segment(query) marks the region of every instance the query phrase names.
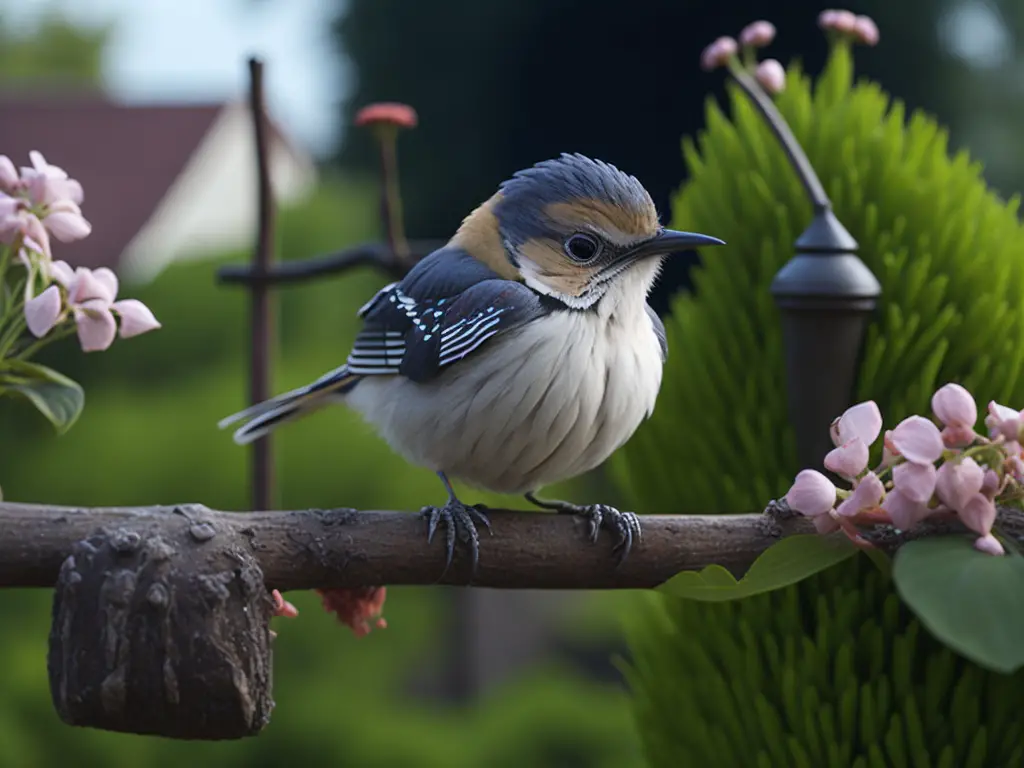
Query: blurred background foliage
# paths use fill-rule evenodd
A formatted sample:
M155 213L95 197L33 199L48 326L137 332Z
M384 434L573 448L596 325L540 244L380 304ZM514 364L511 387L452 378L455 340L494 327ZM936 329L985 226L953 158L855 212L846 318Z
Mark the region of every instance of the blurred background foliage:
M811 73L821 69L826 51L814 17L827 3L684 0L350 0L334 3L332 37L351 79L350 88L322 108L340 112L343 125L368 101L403 100L417 107L421 126L401 139L400 158L409 234L418 238L447 238L465 214L515 170L562 151L582 151L614 163L643 179L666 217L687 174L680 142L707 124L702 104L709 93L721 97L723 78L698 71L696 57L707 42L766 14L781 30L770 53L784 61L797 56ZM482 701L441 707L429 690L448 653L443 627L450 604L443 589L394 589L385 610L391 628L358 642L324 615L312 594L289 595L303 612L299 621L277 626L274 718L262 737L232 744L190 744L72 729L59 723L50 706L44 662L50 596L40 591L0 591L0 652L7 663L0 681L0 767L204 764L272 766L293 760L360 766L626 766L642 764L628 699L621 685L596 678L559 656L490 691ZM86 386L88 403L80 424L59 440L34 413L0 411L0 481L8 498L72 504L139 504L196 500L225 509L247 508L246 454L214 429L216 420L244 405L247 307L243 291L214 284L216 266L249 258L242 252L170 267L154 283L124 291L147 302L166 324L161 331L86 358L67 343L46 355ZM882 45L859 55L858 68L915 108L924 108L949 127L952 148L970 146L994 189L1007 195L1020 188L1024 163L1019 135L1022 8L1008 0L865 0L850 7L874 16L882 29ZM436 479L396 459L355 417L339 409L290 427L275 439L283 507L353 505L413 509L438 497ZM303 257L380 236L372 177L376 154L364 132L342 131L322 159L325 172L318 194L302 206L281 212L279 239L281 258ZM295 386L338 364L356 331L354 311L384 280L368 270L280 291L281 347L273 389ZM4 86L104 87L104 64L117 26L76 23L73 2L55 3L47 20L29 33L5 24L5 3L0 2L0 79ZM583 596L563 620L565 635L603 649L617 640L620 621L644 634L700 635L702 626L654 620L646 608L637 619L635 594ZM675 292L690 286L691 259L679 258L658 285L654 304L665 313ZM243 17L284 0L217 0ZM597 476L548 492L580 498L602 481ZM705 506L706 494L676 486L685 507ZM758 226L773 226L768 201L762 210L744 210ZM725 621L707 639L736 634ZM713 675L690 684L726 685ZM73 263L74 245L60 250Z

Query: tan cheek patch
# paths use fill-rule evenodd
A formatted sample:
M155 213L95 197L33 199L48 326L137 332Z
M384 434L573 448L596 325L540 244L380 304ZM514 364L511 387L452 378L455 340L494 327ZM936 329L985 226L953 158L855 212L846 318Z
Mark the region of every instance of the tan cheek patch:
M501 239L497 218L494 212L494 206L501 197L499 192L481 205L465 218L457 233L451 240L451 244L461 248L505 279L521 281L521 276L518 271L510 262Z
M560 243L545 239L532 239L523 244L519 250L523 260L529 260L537 278L554 290L564 295L579 296L585 291L594 273L593 269L571 263L562 252ZM523 269L530 268L524 263Z

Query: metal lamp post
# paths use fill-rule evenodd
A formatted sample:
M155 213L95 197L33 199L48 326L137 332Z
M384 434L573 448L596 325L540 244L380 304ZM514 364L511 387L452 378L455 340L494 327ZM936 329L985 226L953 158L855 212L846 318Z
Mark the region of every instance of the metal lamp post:
M876 277L857 255L858 244L833 213L831 202L806 156L771 99L747 71L736 68L730 73L762 114L780 142L803 183L814 208L813 220L795 243L796 255L776 274L770 289L782 315L790 421L795 431L799 461L803 467L818 466L831 446L827 425L852 402L864 335L882 289Z

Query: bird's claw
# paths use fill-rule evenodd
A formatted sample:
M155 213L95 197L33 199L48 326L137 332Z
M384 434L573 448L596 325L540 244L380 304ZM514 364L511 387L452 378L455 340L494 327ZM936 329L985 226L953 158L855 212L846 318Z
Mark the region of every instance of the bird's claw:
M633 544L642 541L642 530L639 516L632 512L623 512L606 504L593 504L591 505L571 505L558 511L565 513L569 513L583 517L588 522L588 534L592 543L597 543L602 527L618 535L618 540L612 552L619 552L618 564L621 565L630 554Z
M446 564L442 576L446 573L452 562L457 537L469 545L472 565L472 575L475 576L479 561L479 535L475 520L480 523L491 533L490 522L484 511L488 508L482 504L468 505L453 499L442 507L424 506L419 514L427 520L428 528L428 544L431 543L439 525L443 523L446 531Z

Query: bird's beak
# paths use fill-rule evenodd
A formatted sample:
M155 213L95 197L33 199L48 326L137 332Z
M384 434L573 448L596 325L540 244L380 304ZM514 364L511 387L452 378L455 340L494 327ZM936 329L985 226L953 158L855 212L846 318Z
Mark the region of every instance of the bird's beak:
M630 251L629 256L635 259L668 254L701 246L724 245L725 242L717 238L703 234L664 229L659 234Z

